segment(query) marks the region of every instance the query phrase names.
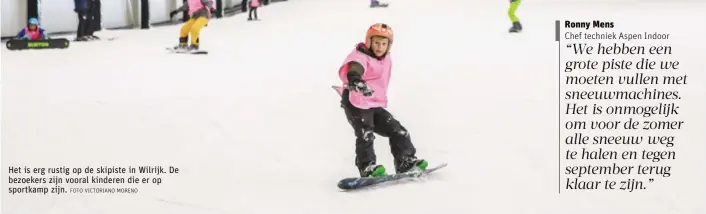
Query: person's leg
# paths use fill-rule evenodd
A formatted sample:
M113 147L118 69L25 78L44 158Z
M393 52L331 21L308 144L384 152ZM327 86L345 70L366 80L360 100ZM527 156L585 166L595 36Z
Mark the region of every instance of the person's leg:
M191 47L194 49L198 49L200 44L200 32L204 26L208 24L208 18L206 17L201 16L196 19L193 24L190 31L191 39Z
M92 39L93 30L94 26L94 11L93 5L94 5L92 0L87 0L87 22L88 27L86 27L85 32L84 34L90 38Z
M248 20L253 20L252 16L254 11L254 8L250 7L249 10Z
M86 28L88 28L88 21L87 12L84 10L80 11L78 11L77 14L79 20L77 30L76 41L85 41L86 32Z
M184 48L188 46L188 40L189 34L193 25L194 25L195 20L193 19L189 19L189 20L185 22L182 26L180 30L179 39L179 43L178 47L180 48Z
M255 20L258 20L259 19L257 13L258 8L254 8L254 16Z
M98 0L90 0L89 3L89 26L87 30L86 36L87 35L95 39L99 39L98 37L93 35L95 31L99 30L101 26L100 19L100 1Z
M374 115L374 132L380 135L389 138L389 143L392 155L393 155L396 173L402 173L411 170L415 166L423 170L427 167L428 163L424 160L417 159L416 154L416 149L412 142L411 137L407 129L388 111L382 108L376 108Z
M355 138L356 136L355 145L355 155L356 153L355 163L361 177L376 176L380 176L385 174L385 168L376 164L376 156L374 148L374 142L375 138L374 133L374 111L367 109L360 109L350 104L348 100L349 90L344 90L342 97L342 108L344 109L347 120L354 130Z
M522 26L519 19L515 14L521 2L521 0L511 0L510 6L508 10L508 15L512 23L512 27L510 28L509 32L518 32L522 30Z
M95 10L94 18L95 28L92 30L95 31L93 32L102 30L102 23L101 2L102 4L101 0L94 0L94 12Z

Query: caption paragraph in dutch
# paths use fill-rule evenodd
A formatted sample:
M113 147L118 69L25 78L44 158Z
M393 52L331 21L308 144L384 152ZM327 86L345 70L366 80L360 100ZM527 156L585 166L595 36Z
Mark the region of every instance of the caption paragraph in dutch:
M66 167L67 166L51 167L9 166L9 184L6 190L10 194L14 195L19 194L50 195L75 194L138 194L140 185L160 185L168 175L179 173L179 168L171 166L166 167L162 166L102 166Z
M557 21L560 29L560 92L559 96L560 160L560 191L624 191L628 192L645 191L657 183L668 180L672 172L672 162L678 157L675 148L679 145L678 131L688 125L680 114L681 101L689 98L680 96L679 89L689 83L689 77L681 68L681 62L673 58L674 47L668 44L674 35L663 32L621 32L619 22L592 21Z

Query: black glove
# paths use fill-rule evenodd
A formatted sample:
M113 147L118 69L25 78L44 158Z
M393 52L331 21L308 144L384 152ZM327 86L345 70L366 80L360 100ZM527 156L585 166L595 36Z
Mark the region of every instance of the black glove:
M351 80L347 86L348 89L362 94L367 97L372 96L372 95L374 92L367 84L365 81L361 80L353 80L352 82Z
M176 14L180 12L180 11L175 10L175 11L170 12L170 13L169 16L170 14L170 19L172 19Z

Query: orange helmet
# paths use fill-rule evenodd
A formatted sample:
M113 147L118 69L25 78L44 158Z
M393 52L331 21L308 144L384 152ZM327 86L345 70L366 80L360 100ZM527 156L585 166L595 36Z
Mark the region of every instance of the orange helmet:
M367 48L371 47L371 40L373 36L377 36L384 37L390 40L390 46L394 38L394 34L391 28L386 24L381 23L377 23L370 26L366 34L365 44ZM389 51L389 46L388 49Z

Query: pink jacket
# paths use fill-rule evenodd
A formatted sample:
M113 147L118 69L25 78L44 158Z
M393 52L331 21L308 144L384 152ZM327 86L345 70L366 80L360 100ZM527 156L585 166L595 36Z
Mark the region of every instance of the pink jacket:
M258 0L251 0L250 3L250 7L253 8L258 8L260 5L260 1Z
M391 77L391 67L392 63L390 53L388 53L381 61L358 51L359 46L364 45L363 43L359 43L353 51L349 54L344 62L344 65L339 68L339 76L342 81L344 86L348 84L347 75L347 64L352 61L355 61L363 65L365 68L362 78L374 92L371 97L365 97L363 94L352 91L350 92L349 99L352 105L361 109L367 109L379 107L386 108L388 103L387 94L389 84ZM343 88L341 87L334 87L341 96Z
M215 4L213 0L188 0L187 2L188 10L188 14L193 17L194 13L198 12L201 10L205 10L205 12L210 18L210 8L208 8L204 5L210 6L211 8L215 7Z

